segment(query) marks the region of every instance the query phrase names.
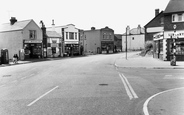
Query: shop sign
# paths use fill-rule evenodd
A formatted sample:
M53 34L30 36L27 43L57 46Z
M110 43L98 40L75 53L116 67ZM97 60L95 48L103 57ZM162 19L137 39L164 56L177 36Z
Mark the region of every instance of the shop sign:
M51 47L58 47L58 44L57 43L53 43L52 42Z
M33 40L35 41L29 40L28 41L24 41L24 43L42 43L42 41L37 41Z
M177 31L175 32L171 31L169 32L165 32L164 34L165 38L177 37L178 38L184 38L184 31Z
M163 39L163 32L155 34L154 33L153 38L154 40L158 40Z
M78 42L73 42L67 41L69 42L63 42L66 44L78 44Z

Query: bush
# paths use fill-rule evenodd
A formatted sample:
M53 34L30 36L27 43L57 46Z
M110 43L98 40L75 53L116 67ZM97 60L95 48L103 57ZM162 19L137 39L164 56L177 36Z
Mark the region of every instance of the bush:
M145 46L144 50L141 51L140 55L143 56L145 56L149 51L149 54L152 54L153 44L153 42L152 41L148 41L145 43Z

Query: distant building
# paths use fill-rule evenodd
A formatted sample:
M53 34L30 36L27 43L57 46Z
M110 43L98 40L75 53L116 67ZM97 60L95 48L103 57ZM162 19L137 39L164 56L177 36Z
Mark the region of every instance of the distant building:
M60 57L62 53L62 49L61 46L62 48L61 42L62 44L62 39L61 34L60 36L57 32L53 31L46 31L47 37L47 57Z
M43 56L42 45L42 31L38 25L32 20L16 21L18 20L14 17L11 17L10 22L11 23L6 23L1 25L0 28L0 49L5 48L7 48L9 52L9 58L12 59L14 54L18 54L21 60L33 58L40 58Z
M114 34L114 52L121 52L122 50L122 34Z
M85 30L82 38L81 43L83 45L84 49L84 53L87 54L92 54L109 53L113 53L114 51L114 30L108 27L103 28L99 29L95 29L95 27L92 27L91 30Z
M143 27L142 29L140 25L139 24L137 28L134 28L130 30L130 27L127 31L127 35L126 36L126 31L122 36L122 51L126 51L126 43L127 45L127 50L131 51L140 50L144 49L145 41L145 32ZM127 40L126 42L126 38L127 36Z
M80 46L79 48L79 29L74 26L76 25L72 24L68 24L68 25L61 26L57 26L53 25L53 27L48 27L47 30L49 31L54 29L54 30L62 36L63 45L62 50L63 53L61 53L62 57L64 55L72 56L75 55L79 55L80 51L79 50Z

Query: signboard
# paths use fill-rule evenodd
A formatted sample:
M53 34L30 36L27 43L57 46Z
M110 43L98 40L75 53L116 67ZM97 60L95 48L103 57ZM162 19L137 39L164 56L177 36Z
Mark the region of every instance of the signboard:
M162 31L161 33L154 34L153 37L154 40L160 40L164 38L163 35L164 35Z
M164 33L164 37L167 38L176 37L180 38L184 38L184 31L175 31L177 32L171 31L167 31L165 32Z
M76 41L77 42L70 41L64 42L66 44L78 44L80 42Z
M42 41L30 40L25 40L24 43L42 43Z

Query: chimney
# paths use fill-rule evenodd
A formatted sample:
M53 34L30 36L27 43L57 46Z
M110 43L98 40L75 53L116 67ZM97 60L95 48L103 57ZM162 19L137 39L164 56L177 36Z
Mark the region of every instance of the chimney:
M17 19L15 17L11 17L10 22L11 26L12 25L16 22L17 22Z
M141 34L141 27L142 26L138 25L137 30L137 34Z
M55 31L55 27L54 20L52 20L52 30Z
M155 9L155 15L156 17L159 13L159 9Z
M91 30L95 30L95 27L91 27Z

